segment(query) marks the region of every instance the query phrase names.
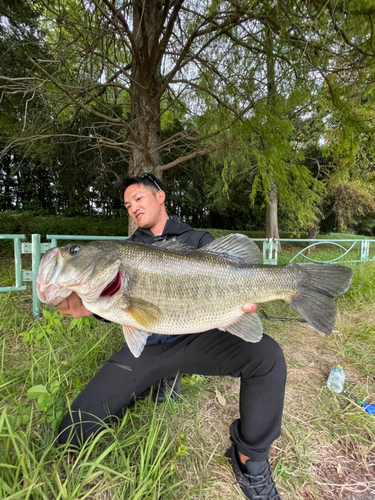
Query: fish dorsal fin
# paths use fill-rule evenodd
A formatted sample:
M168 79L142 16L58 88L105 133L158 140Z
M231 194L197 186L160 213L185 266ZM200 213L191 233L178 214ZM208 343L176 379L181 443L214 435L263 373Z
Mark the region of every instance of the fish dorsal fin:
M171 251L183 251L187 252L192 250L195 248L177 240L173 239L169 240L161 240L151 244L154 246L161 249Z
M261 256L261 252L255 243L245 235L236 233L234 234L230 234L216 239L207 245L197 251L216 254L223 258L225 258L232 262L235 262L239 264L258 264Z
M150 334L146 332L142 331L130 326L122 325L125 340L131 352L134 356L138 358L142 352L147 341L147 339Z
M161 312L159 308L150 302L132 297L127 299L126 313L132 317L136 322L144 328L147 329L160 320Z

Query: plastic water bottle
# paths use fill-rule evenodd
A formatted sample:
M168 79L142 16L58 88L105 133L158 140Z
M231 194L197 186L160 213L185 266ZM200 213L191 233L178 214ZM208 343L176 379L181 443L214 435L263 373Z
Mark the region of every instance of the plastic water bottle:
M341 366L339 365L335 365L337 366L332 367L327 381L327 387L334 392L339 393L341 393L343 390L345 378L345 374Z

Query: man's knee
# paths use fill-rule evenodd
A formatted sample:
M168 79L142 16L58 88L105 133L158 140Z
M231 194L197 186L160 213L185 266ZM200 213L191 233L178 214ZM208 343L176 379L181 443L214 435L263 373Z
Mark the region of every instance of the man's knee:
M269 373L277 373L277 376L286 377L286 366L284 354L279 344L272 338L265 334L257 345L248 343L244 349L248 350L249 356L246 368L244 369L243 376L254 376L254 371L256 371L258 376Z
M264 350L269 358L274 360L277 361L283 361L285 364L285 358L282 349L275 339L267 335L264 335L262 340L264 341Z

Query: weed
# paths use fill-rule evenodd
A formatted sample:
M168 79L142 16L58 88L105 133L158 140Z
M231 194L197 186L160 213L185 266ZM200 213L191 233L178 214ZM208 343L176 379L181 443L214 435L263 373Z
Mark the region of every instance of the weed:
M52 315L48 310L44 309L43 312L43 320L33 322L32 326L28 330L24 331L19 334L22 339L23 343L30 343L34 341L39 342L43 340L45 336L53 333L57 328L61 327L61 316L57 310Z

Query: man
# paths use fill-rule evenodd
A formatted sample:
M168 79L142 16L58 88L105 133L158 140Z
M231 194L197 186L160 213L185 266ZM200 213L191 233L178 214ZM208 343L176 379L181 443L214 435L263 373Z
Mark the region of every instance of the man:
M135 358L126 346L112 356L102 367L72 404L71 412L65 415L60 428L60 443L69 441L77 445L99 430L103 421L108 421L111 415L119 415L131 402L134 394L138 395L163 378L175 376L177 372L206 375L228 375L241 378L240 399L240 418L231 424L230 433L232 444L226 454L230 458L235 475L242 490L248 499L281 500L274 484L268 462L269 447L280 433L286 375L285 361L281 349L275 341L265 334L259 343L249 343L227 332L213 330L197 334L168 336L164 335L151 335L140 358ZM214 239L207 232L194 230L187 225L169 218L165 206L165 192L160 181L150 173L135 177L124 176L117 184L129 215L138 227L130 240L154 245L163 240L177 240L195 248L200 248ZM73 294L57 306L62 314L77 317L92 314L84 306L77 295ZM244 313L254 313L257 304L243 304Z

